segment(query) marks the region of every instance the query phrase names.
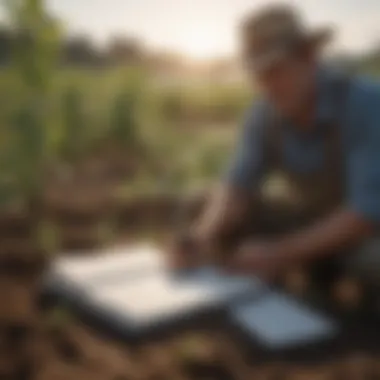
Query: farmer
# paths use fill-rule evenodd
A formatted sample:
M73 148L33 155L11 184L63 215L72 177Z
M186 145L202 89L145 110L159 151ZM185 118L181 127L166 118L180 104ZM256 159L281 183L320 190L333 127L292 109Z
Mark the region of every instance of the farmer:
M380 244L376 244L374 236L380 217L380 86L362 78L352 78L328 67L321 60L321 50L331 37L330 29L309 30L294 9L286 5L274 4L247 16L242 25L241 34L243 61L248 74L263 95L254 101L247 113L241 135L229 169L210 199L202 216L190 230L186 239L176 243L173 251L175 264L181 266L197 265L216 253L225 266L240 272L263 276L283 273L292 267L310 266L312 275L323 282L337 275L337 271L346 270L370 280L380 279Z

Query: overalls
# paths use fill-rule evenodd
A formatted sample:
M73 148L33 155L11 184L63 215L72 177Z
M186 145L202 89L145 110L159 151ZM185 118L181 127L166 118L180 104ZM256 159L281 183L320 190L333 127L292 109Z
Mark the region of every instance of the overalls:
M265 174L262 187L258 197L254 201L258 209L254 214L259 217L256 227L259 232L281 234L294 231L298 228L304 227L325 216L336 209L343 203L345 188L345 165L343 153L343 142L341 136L342 126L345 110L346 96L349 89L350 81L348 77L342 76L335 79L333 90L333 100L334 118L331 124L318 126L323 134L323 146L324 152L322 166L313 172L296 172L289 169L286 164L284 154L284 127L279 116L274 111L271 114L264 138L264 164ZM328 287L335 278L341 275L343 268L341 255L334 255L325 259L321 259L311 265L310 270L313 281L317 282L319 286ZM268 177L273 180L276 176L277 183L266 183Z
M266 127L264 142L264 168L265 174L260 191L254 195L249 220L244 222L244 226L231 236L226 238L228 242L225 246L229 247L228 251L243 239L256 236L288 233L309 225L338 208L343 203L345 188L345 162L343 154L343 144L341 136L342 121L345 110L345 102L350 83L349 78L343 76L336 79L334 86L333 98L335 114L333 124L322 126L323 131L324 161L320 168L313 172L299 173L291 170L287 167L284 157L284 130L280 119L273 111L270 115L271 119ZM341 276L345 268L344 258L349 256L346 251L341 254L332 255L311 264L309 269L313 283L327 290L337 278ZM267 178L272 178L268 183ZM276 182L273 177L277 177Z
M248 222L249 227L241 229L242 233L237 233L238 239L245 235L280 234L288 233L311 224L317 220L329 214L343 204L346 184L346 170L342 135L343 121L346 110L346 98L349 91L350 79L343 75L335 79L333 90L333 107L335 115L330 125L321 126L324 131L324 161L322 167L317 171L302 173L294 172L287 167L284 157L284 130L280 118L273 112L264 137L264 164L265 174L260 192L254 196L252 204L252 220ZM380 239L377 235L346 252L338 253L312 263L310 267L311 277L314 282L323 287L328 287L341 275L348 274L378 288L380 287ZM277 183L266 182L267 177L272 178L277 176ZM235 236L232 240L234 245L237 241Z

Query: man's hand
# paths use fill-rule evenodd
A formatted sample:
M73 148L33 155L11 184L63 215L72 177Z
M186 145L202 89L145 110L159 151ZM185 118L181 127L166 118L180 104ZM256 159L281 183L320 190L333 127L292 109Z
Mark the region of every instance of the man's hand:
M195 268L200 265L200 247L195 237L189 234L190 235L177 237L174 242L172 242L169 248L168 257L168 263L170 268L176 271L178 271Z
M218 261L223 237L236 230L244 220L247 214L251 200L251 196L250 192L242 191L230 186L222 185L216 188L212 193L211 197L208 201L205 209L200 218L189 230L186 237L181 237L174 242L171 246L169 254L169 262L172 269L184 269L196 267L205 264Z
M236 273L256 275L268 279L272 278L278 274L285 267L277 243L268 241L250 241L241 245L236 252L227 265L226 270Z

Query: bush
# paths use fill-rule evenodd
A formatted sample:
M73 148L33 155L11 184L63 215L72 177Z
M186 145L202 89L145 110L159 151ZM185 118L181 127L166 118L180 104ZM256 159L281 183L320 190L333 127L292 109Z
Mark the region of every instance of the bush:
M138 100L135 93L128 88L116 96L111 108L111 118L109 134L110 140L123 147L127 148L135 145L138 139L138 127L139 129L137 112Z
M83 98L80 92L77 88L70 88L63 94L62 101L62 134L60 147L61 157L67 162L76 162L84 152L88 143L88 126L84 110Z

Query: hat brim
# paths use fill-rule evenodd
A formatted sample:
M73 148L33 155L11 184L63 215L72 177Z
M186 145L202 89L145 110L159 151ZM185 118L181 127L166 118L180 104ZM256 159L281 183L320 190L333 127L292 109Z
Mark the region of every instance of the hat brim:
M250 64L251 68L255 71L262 71L270 68L279 63L288 57L292 54L292 50L287 46L282 47L267 53L263 56L255 59ZM314 30L300 37L297 42L297 46L309 46L314 49L318 50L322 48L332 40L334 34L333 29L327 27Z
M323 47L324 46L332 40L334 35L334 30L331 28L327 27L315 30L307 35L306 38L305 43L307 43L313 45L317 48Z

